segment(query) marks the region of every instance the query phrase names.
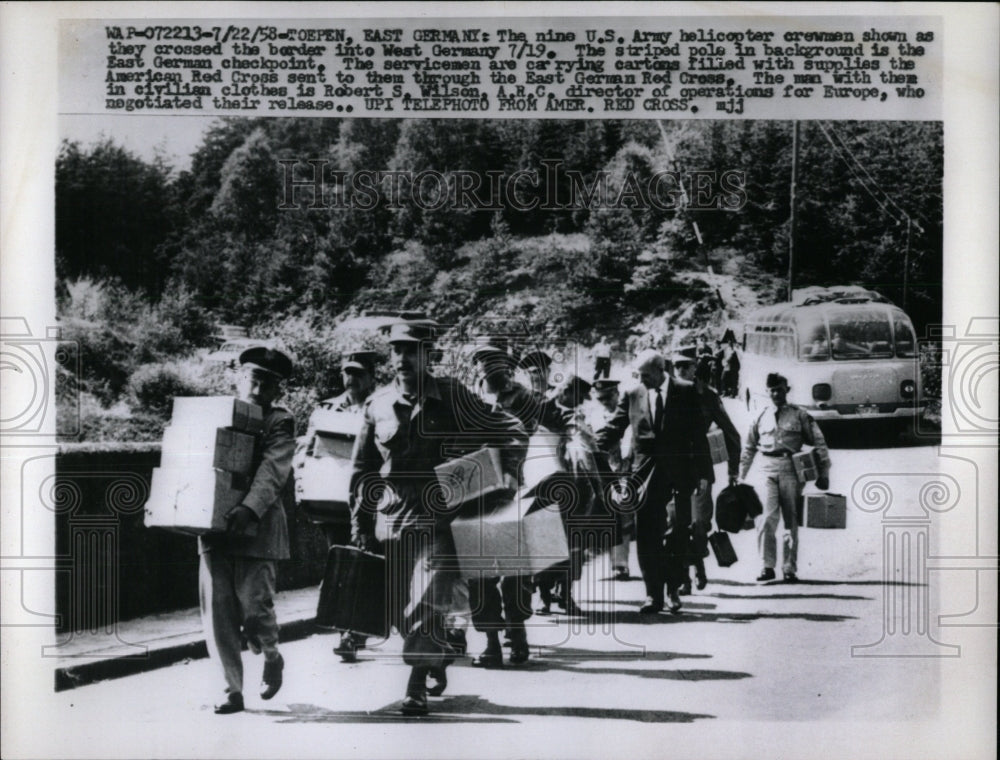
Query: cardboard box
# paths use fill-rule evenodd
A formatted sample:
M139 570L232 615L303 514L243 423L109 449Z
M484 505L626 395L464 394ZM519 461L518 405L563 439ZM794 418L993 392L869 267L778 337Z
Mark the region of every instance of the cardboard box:
M263 432L263 411L261 407L235 398L222 396L210 397L174 397L171 424L179 427L208 429L217 428L230 428L252 434Z
M161 449L160 467L171 469L193 468L198 469L215 468L248 476L252 474L253 462L256 439L254 435L226 428L212 428L204 426L184 426L172 424L165 429Z
M319 523L346 523L350 520L349 507L351 461L336 457L321 457L310 456L305 458L294 471L295 493L296 501L310 520Z
M438 481L441 486L445 503L449 507L456 507L472 501L479 500L488 495L509 490L504 480L499 449L486 447L465 456L450 460L439 465L435 469Z
M804 494L805 518L805 523L804 527L826 529L846 529L846 497L840 494L826 493Z
M534 499L513 499L490 514L473 517L459 517L452 521L451 526L461 576L469 578L535 574L569 558L569 550L562 518L555 507L531 510Z
M818 477L819 473L817 459L812 450L796 453L791 457L797 478L803 484L810 481L815 481Z
M149 500L145 508L145 526L150 527L161 527L187 534L198 535L214 531L223 531L226 527L226 516L235 506L239 505L249 489L249 483L245 477L225 471L209 468L170 468L158 467L153 469Z
M715 465L728 462L728 452L726 446L725 437L722 429L714 429L709 432L707 436L712 463Z

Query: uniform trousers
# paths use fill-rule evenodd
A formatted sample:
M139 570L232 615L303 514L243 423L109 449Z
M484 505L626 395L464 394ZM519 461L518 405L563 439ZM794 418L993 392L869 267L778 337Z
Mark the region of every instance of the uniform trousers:
M765 568L775 569L777 561L777 547L776 532L780 515L785 528L783 567L784 572L797 572L797 529L796 505L804 487L798 480L790 457L776 457L762 456L762 470L765 477L765 499L762 514L756 518L758 550Z
M454 545L448 528L415 527L403 529L382 543L386 559L387 601L390 619L403 638L403 660L413 666L444 667L452 651L446 636L446 616L453 610L455 589L458 584Z
M697 557L704 557L708 547L707 538L711 531L714 509L711 485L700 495L696 491L692 495L692 526L693 550Z
M243 691L243 676L241 626L247 639L260 648L267 660L275 660L279 655L277 647L279 631L273 603L276 574L275 562L271 560L234 556L222 550L205 551L200 555L199 586L201 617L210 656L222 664L227 693L238 693Z
M482 632L497 631L510 626L522 623L532 615L531 603L533 592L532 579L530 575L511 576L471 579L468 585L473 624L476 630Z

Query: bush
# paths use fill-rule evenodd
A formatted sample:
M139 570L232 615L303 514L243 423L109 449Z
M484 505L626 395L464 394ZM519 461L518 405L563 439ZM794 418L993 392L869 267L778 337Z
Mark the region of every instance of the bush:
M212 395L213 391L204 380L192 371L191 366L174 362L143 365L138 368L129 379L129 405L137 412L150 414L162 420L168 420L171 414L173 398L177 396L189 396Z

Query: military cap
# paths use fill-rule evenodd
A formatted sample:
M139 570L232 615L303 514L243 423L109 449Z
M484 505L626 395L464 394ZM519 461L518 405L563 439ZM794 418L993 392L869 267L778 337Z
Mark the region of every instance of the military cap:
M474 344L470 351L470 358L474 361L479 361L494 356L506 358L512 362L513 360L508 351L508 342L505 336L485 335L481 335L474 338Z
M374 373L374 367L377 354L372 351L355 351L346 355L347 360L342 365L342 370L355 369L365 371L370 373Z
M787 378L778 373L768 373L766 380L766 387L770 389L771 388L785 385L787 388L788 384Z
M620 381L612 379L603 378L596 380L593 384L593 388L598 395L604 395L617 390Z
M695 357L681 351L675 351L670 358L671 363L675 366L683 364L691 364L696 362Z
M280 350L264 346L256 346L244 350L239 356L240 365L249 369L263 371L286 380L293 372L293 364L291 358Z
M389 325L383 330L387 335L387 342L391 344L407 342L411 343L432 342L436 336L436 330L437 324L431 320L418 320L414 321L397 322Z
M552 357L545 352L539 349L532 349L521 355L520 359L518 363L518 367L523 368L536 367L546 369L550 367L552 363Z

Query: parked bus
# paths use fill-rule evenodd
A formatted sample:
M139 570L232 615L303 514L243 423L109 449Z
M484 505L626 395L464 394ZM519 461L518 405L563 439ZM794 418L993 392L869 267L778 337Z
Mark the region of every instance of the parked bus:
M768 400L765 384L767 374L775 371L787 377L791 388L788 400L804 407L819 421L874 419L913 420L922 410L917 344L909 316L878 293L855 286L833 288L810 288L795 292L793 301L755 310L745 321L740 393L750 410L757 408Z

